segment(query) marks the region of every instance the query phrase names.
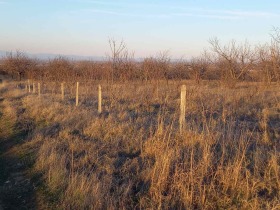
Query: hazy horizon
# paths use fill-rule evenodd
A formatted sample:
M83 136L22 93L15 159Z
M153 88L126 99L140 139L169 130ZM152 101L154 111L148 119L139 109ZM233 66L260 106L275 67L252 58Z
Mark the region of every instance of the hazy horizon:
M229 1L215 0L189 1L177 0L172 2L164 0L134 2L126 0L113 1L109 0L73 0L41 1L29 0L25 1L13 0L0 0L0 25L1 29L0 40L0 51L14 51L18 50L33 54L50 54L104 57L110 51L108 41L110 37L116 40L124 40L129 50L135 53L136 58L151 56L163 51L168 51L171 57L175 58L196 56L205 49L209 47L208 40L212 37L218 37L223 43L233 39L240 41L246 40L253 44L269 42L272 26L279 27L280 14L278 10L280 4L277 0L267 1Z

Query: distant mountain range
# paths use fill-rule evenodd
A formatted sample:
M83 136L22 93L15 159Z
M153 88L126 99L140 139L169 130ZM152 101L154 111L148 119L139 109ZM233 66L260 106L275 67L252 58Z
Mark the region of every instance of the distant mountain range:
M28 53L24 52L25 54L26 55L31 58L36 58L40 60L47 60L56 58L60 56L66 58L70 60L78 60L76 61L83 60L100 61L102 61L106 59L106 57L98 56L89 56L71 55L56 54L44 53ZM8 52L9 53L11 52L7 51L0 50L0 59L6 56ZM12 52L15 53L15 51Z

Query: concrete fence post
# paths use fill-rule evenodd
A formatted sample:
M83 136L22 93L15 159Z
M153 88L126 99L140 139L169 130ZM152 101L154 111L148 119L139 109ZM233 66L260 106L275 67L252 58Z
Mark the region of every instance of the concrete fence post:
M76 106L78 106L79 100L79 82L77 82L76 85Z
M41 94L41 86L39 82L38 84L38 95L40 98Z
M102 92L101 85L99 85L98 88L98 112L99 114L102 113Z
M35 83L34 82L32 86L33 90L33 93L37 92L36 91Z
M182 134L183 130L185 127L185 123L186 107L186 85L182 85L181 88L181 95L180 110L179 127L180 125L180 134Z
M64 99L64 83L62 81L61 86L61 97L63 101Z
M30 94L31 90L30 80L28 78L28 91Z

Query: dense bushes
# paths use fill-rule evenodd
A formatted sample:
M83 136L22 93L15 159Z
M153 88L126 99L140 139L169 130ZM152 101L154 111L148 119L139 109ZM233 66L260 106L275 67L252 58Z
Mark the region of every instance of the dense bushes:
M21 80L22 78L29 79L56 81L72 81L107 80L107 82L139 80L145 81L158 80L173 80L190 79L195 80L197 84L202 80L220 80L226 84L234 85L239 81L264 81L269 83L274 82L280 82L280 57L279 34L276 30L271 43L258 46L252 46L247 42L238 43L233 40L223 46L217 38L213 38L209 40L210 46L210 51L191 59L173 61L167 52L160 53L154 57L150 57L139 60L135 59L133 53L129 53L123 41L119 43L114 40L110 40L111 53L105 61L75 61L60 57L46 61L33 60L21 52L11 53L2 59L2 70L12 76Z

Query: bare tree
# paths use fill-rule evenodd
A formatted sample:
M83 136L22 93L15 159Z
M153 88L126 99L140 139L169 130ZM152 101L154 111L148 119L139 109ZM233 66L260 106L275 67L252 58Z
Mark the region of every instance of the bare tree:
M269 50L269 45L265 44L263 45L259 45L257 49L258 55L259 60L258 65L260 73L259 76L263 78L261 79L269 83L273 80L273 76L271 70Z
M17 76L20 81L25 75L30 74L33 69L34 71L35 66L37 65L35 60L33 59L28 58L23 52L17 51L16 52L14 55L12 52L8 53L7 54L5 58L3 60L3 67L4 71L13 76Z
M152 79L158 80L163 79L168 80L168 75L170 67L170 59L168 51L162 51L164 52L159 52L156 57L151 57L145 58L142 65L144 77L146 81Z
M274 26L274 32L275 33L271 34L272 38L270 49L271 55L272 64L273 68L273 72L275 76L276 81L279 83L280 83L280 28L275 28Z
M190 74L191 78L195 80L197 84L199 84L207 70L209 63L209 62L206 57L202 56L198 57L195 57L191 59L190 64Z
M110 52L109 59L111 63L112 68L111 69L111 77L112 83L114 82L114 78L118 72L121 68L121 64L123 61L124 54L125 55L127 55L127 49L126 45L123 40L119 42L116 40L112 38L109 38Z
M44 77L50 79L48 80L63 82L61 81L65 81L73 79L78 76L78 71L75 75L74 69L74 65L67 59L61 56L58 57L52 60L49 60L45 67Z
M170 63L169 78L174 79L181 79L179 80L189 79L190 77L189 72L188 72L190 67L189 62L182 57L178 60Z
M276 43L280 44L280 28L275 27L274 26L272 31L274 32L271 34L270 34L272 38Z
M229 80L229 79L234 83L239 80L244 80L247 72L249 71L252 65L256 60L255 51L252 50L251 47L247 41L243 43L237 44L235 40L230 41L229 43L223 46L221 45L219 40L217 38L213 38L209 40L209 42L211 46L211 50L216 54L216 58L214 59L218 60L223 61L224 65L224 69L222 69L223 80L224 79Z
M266 44L258 46L258 51L257 49L258 54L260 70L261 70L263 78L263 80L269 83L270 83L274 81L280 82L280 29L275 27L273 28L273 32L271 35L271 40L270 44Z

